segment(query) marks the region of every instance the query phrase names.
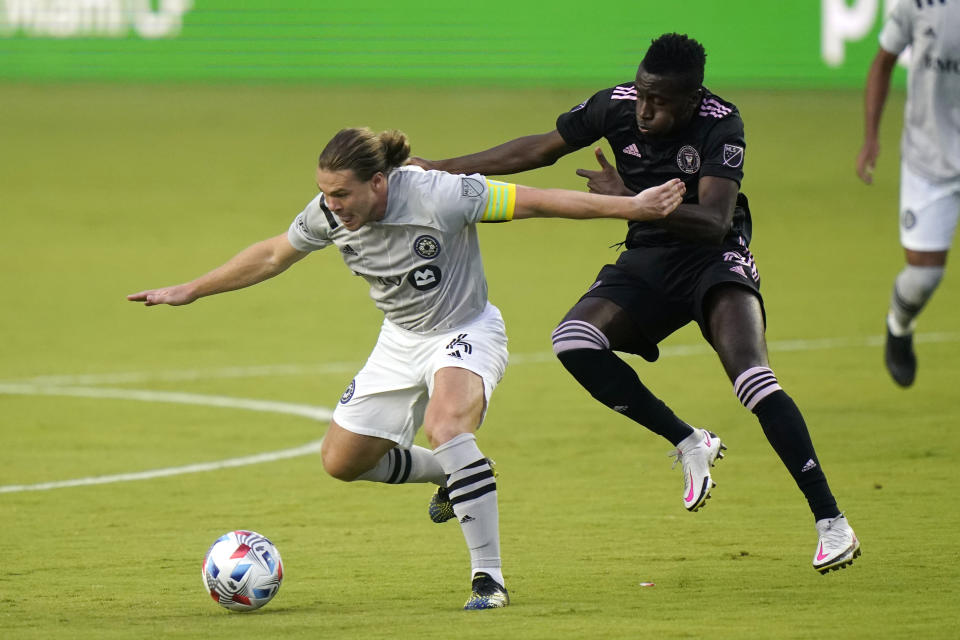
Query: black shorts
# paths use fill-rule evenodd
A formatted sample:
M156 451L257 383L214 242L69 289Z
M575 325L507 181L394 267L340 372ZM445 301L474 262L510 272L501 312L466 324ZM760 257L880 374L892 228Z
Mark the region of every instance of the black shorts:
M763 309L763 302L759 291L760 279L753 257L747 246L733 239L719 245L700 245L690 244L662 247L640 247L627 250L621 254L616 264L603 266L595 282L583 297L602 297L610 300L630 313L636 324L640 339L632 350L651 362L660 355L656 344L691 321L696 321L708 343L710 339L704 315L704 302L709 291L720 284L737 284L755 293Z

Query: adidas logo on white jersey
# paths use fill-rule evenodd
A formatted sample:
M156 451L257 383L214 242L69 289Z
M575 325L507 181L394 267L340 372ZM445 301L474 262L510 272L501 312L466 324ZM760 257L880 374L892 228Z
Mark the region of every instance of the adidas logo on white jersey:
M623 149L623 153L634 156L638 158L642 157L636 144L632 143Z

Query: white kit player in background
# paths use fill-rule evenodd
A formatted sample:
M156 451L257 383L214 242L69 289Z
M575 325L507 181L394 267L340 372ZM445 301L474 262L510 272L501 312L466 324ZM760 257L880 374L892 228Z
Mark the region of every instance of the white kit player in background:
M906 265L896 278L887 320L886 365L895 382L904 387L910 386L915 378L917 364L913 346L914 321L941 281L960 212L960 0L899 0L887 17L880 36L880 46L869 72L865 92L865 139L857 160L857 174L869 185L879 150L878 135L879 125L893 70L899 54L911 45L906 104L901 145L900 222L900 239L906 255Z
M349 269L369 283L371 299L386 316L373 352L341 397L322 444L322 465L331 476L345 481L362 480L388 483L431 482L440 486L430 503L430 517L438 523L456 517L470 551L472 592L465 609L483 609L507 606L509 599L501 567L496 483L491 464L478 447L474 433L483 420L491 394L504 373L508 358L506 333L500 311L489 303L475 223L538 217L656 220L669 214L681 203L685 187L677 178L628 198L559 190L543 190L488 180L480 175L455 175L403 165L411 150L404 134L398 131L373 132L367 128L342 129L327 145L318 159L317 182L321 191L294 220L288 231L247 248L220 267L188 283L129 295L128 300L154 304L183 305L205 296L246 287L275 276L315 250L335 245ZM421 423L432 450L412 444Z

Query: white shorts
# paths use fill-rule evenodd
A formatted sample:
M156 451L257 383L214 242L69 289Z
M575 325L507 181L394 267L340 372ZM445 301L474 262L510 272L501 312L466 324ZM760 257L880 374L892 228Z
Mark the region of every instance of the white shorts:
M932 181L910 170L905 162L901 162L900 213L900 235L901 245L908 250L929 252L950 250L960 214L960 177L946 181Z
M489 303L476 319L461 327L435 334L423 335L405 330L385 319L377 343L366 363L346 389L333 413L333 420L340 426L354 433L392 440L402 447L411 447L415 435L422 423L428 399L433 389L434 375L440 368L457 367L474 372L483 379L486 407L496 386L502 378L508 361L507 338L501 312Z

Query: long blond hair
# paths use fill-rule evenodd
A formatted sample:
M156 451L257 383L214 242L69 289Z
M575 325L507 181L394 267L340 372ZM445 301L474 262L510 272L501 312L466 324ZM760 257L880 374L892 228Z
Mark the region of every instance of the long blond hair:
M318 158L318 168L329 171L352 170L360 181L367 182L378 172L382 172L386 175L393 169L402 165L410 155L410 146L406 135L398 130L387 130L377 134L367 127L342 129L329 141Z

